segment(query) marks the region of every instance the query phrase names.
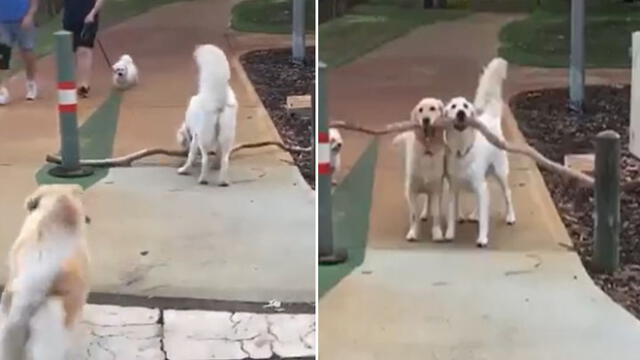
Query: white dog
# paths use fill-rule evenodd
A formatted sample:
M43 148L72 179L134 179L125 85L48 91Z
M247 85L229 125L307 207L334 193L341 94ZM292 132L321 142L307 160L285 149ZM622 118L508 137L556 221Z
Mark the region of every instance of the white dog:
M343 142L340 132L335 128L330 128L329 131L330 153L330 162L332 175L332 179L335 175L339 170L341 165L341 158L340 154ZM332 180L334 184L336 182Z
M89 292L88 275L89 257L85 231L87 220L82 202L82 188L76 185L46 185L37 189L26 201L28 213L21 230L10 251L9 264L9 276L2 297L2 314L4 318L4 326L0 334L0 358L8 360L67 360L75 347L73 343L74 331L78 323Z
M125 54L114 64L112 68L113 74L113 85L117 88L123 90L128 89L138 84L139 78L138 70L130 55Z
M401 133L393 139L393 145L404 144L405 177L405 194L409 209L409 230L406 236L407 241L417 241L420 224L418 219L419 201L420 195L425 195L426 199L419 220L426 221L430 212L432 220L431 236L433 241L444 241L441 225L441 196L443 188L445 171L445 149L442 131L436 130L433 126L434 122L442 117L444 105L442 101L432 98L423 98L414 108L411 113L411 120L421 126L422 131Z
M185 121L177 132L178 143L185 149L189 150L186 164L177 170L179 174L187 174L194 162L199 151L202 158L201 165L201 170L198 182L202 184L208 184L207 177L210 168L208 151L216 151L216 160L214 167L219 168L218 185L223 186L229 186L228 175L229 159L235 139L236 121L238 106L235 94L229 84L230 76L230 69L228 61L223 51L216 46L208 44L197 46L194 55L199 71L199 86L197 95L192 97L186 112Z
M449 204L447 237L454 238L455 220L459 210L459 193L461 189L471 190L477 197L477 213L479 224L479 229L476 242L479 247L485 247L488 243L490 201L487 180L487 175L491 174L497 179L503 193L507 209L506 220L507 224L514 224L516 219L513 207L510 188L508 182L509 164L506 152L497 148L487 141L484 136L465 124L466 119L475 117L482 122L496 135L503 138L501 123L503 103L502 96L502 84L505 79L508 63L499 57L491 61L480 77L474 104L469 103L465 98L459 97L452 99L445 108L445 116L449 119L454 121L454 129L446 131L446 139L449 150L447 157L447 170L451 188L452 197Z

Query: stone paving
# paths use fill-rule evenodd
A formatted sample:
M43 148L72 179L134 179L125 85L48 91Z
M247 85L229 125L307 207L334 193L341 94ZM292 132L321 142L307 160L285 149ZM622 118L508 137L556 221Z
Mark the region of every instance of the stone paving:
M165 310L137 307L125 307L102 305L88 305L85 309L85 319L78 335L79 351L72 357L77 360L111 360L116 359L159 360L258 359L313 357L315 353L316 321L313 314L263 314L242 312L208 311L189 310L185 311Z

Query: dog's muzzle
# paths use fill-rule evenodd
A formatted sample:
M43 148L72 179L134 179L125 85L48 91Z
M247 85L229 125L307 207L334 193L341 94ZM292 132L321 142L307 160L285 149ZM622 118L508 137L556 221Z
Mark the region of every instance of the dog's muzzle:
M338 152L341 150L342 144L340 143L336 143L331 146L331 150L337 153Z
M466 118L466 114L461 110L456 113L456 118L453 126L456 130L461 131L465 130L466 128L466 123L465 125Z
M435 130L431 125L431 119L427 117L428 118L423 118L422 123L423 135L426 137L431 137L435 135Z

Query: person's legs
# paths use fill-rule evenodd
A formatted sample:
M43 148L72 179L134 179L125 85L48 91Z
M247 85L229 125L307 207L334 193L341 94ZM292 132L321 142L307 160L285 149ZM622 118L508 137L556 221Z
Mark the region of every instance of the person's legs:
M5 85L7 73L10 67L11 58L12 52L12 48L10 44L12 43L11 34L9 31L9 24L0 23L0 105L4 105L8 103L10 99L9 93Z
M36 43L35 39L36 35L36 29L25 29L19 28L18 44L20 45L20 52L22 55L22 59L24 62L25 70L27 77L27 100L34 100L38 95L38 87L36 83L36 62L37 60L35 52L35 47Z
M84 87L88 89L90 85L91 72L93 59L93 49L88 47L80 46L77 50L76 54L77 60L77 68L78 84L79 88Z
M83 24L79 36L76 40L77 50L77 71L79 90L79 95L83 97L87 97L90 89L91 74L93 62L93 50L98 28L98 17L96 17L95 22Z

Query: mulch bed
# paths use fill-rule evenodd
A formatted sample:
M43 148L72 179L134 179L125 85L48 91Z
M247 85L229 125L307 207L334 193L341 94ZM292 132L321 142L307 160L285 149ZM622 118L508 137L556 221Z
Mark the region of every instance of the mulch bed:
M306 63L302 65L296 65L291 62L291 49L262 50L249 53L241 57L241 61L258 94L274 123L285 145L306 148L310 146L313 135L314 121L313 117L307 118L291 118L286 112L286 100L288 96L297 95L311 95L315 77L315 48L310 47L306 49ZM292 156L301 173L309 185L314 189L315 183L315 171L314 158L312 152L292 152Z
M638 178L640 171L640 162L628 152L628 132L630 105L630 86L594 86L586 88L586 114L583 121L577 119L567 110L568 96L568 89L552 89L523 93L513 98L510 104L520 128L530 144L543 154L553 160L563 163L565 154L594 153L594 137L601 131L609 129L614 130L621 135L622 164L621 175L623 181ZM592 254L594 223L593 215L594 205L593 190L579 188L554 173L542 170L543 177L564 223L585 266L597 285L635 316L640 317L640 188L621 195L621 222L620 247L621 269L612 275L605 275L594 272L589 265Z

